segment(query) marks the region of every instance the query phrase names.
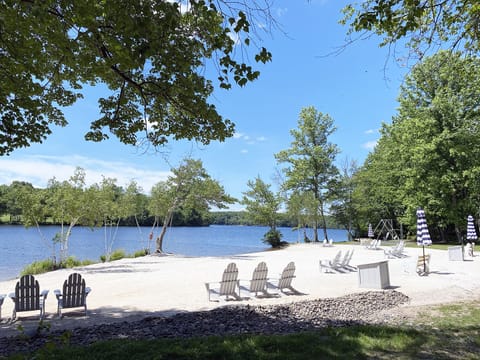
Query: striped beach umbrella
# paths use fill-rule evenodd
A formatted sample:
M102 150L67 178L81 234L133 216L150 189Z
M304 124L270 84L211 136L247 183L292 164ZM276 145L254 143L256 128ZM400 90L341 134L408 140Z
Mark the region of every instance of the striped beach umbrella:
M468 215L467 220L467 237L466 235L467 240L472 241L472 242L477 240L478 238L475 228L474 224L474 220L472 216L470 215Z
M371 223L369 223L368 228L368 236L369 238L373 238L374 236L374 234Z
M424 259L425 257L425 245L428 245L427 246L432 244L431 238L428 229L428 227L424 210L423 210L419 208L416 213L417 217L417 245L422 246L423 253ZM427 262L423 261L424 267L424 273L426 273L426 263Z
M423 210L419 208L416 213L417 217L417 245L422 246L429 245L433 244L429 233L427 224L424 210Z

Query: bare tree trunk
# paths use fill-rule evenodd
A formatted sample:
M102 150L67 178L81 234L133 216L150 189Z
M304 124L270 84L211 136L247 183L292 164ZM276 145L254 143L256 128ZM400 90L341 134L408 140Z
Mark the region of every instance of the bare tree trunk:
M313 226L313 240L314 242L318 242L319 241L318 238L318 222L315 218Z
M163 253L163 241L168 227L171 223L173 216L173 211L169 211L166 215L163 223L161 232L157 238L156 239L156 253Z

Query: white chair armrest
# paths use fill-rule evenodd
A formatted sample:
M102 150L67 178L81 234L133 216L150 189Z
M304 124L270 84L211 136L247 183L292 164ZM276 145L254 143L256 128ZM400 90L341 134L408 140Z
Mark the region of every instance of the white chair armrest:
M50 290L43 290L40 295L42 297L45 299L47 298L49 291Z
M59 289L55 289L57 290L54 290L54 293L57 299L60 299L62 296L62 294L60 290Z
M90 287L86 287L85 290L85 296L86 296L91 292L91 288Z

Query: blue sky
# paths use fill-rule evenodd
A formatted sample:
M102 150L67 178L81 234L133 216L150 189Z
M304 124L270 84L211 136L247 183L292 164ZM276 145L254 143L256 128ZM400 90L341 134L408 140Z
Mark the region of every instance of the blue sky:
M181 159L187 156L201 160L211 176L219 181L230 195L240 199L247 187L247 181L259 176L275 190L274 177L277 165L273 154L289 147L292 139L289 130L296 128L299 114L303 107L314 106L317 110L328 114L334 119L337 130L329 139L342 150L337 159L339 165L347 158L361 164L379 137L378 131L382 122L389 122L396 112L399 87L407 70L388 58L388 50L380 47L378 37L354 43L337 55L325 56L344 44L347 28L338 24L341 14L340 10L349 1L329 0L294 1L275 0L273 12L285 33L277 32L262 36L263 44L273 54L273 62L258 67L262 74L259 79L243 88L234 88L229 91L217 89L212 100L221 114L236 124L236 135L222 143L214 142L207 146L186 141L172 142L159 152L145 152L134 147L121 144L113 138L101 143L86 142L83 137L89 127L90 121L98 118L97 96L103 92L102 87L87 90L84 99L65 111L69 125L65 128L55 128L53 134L43 143L14 151L11 155L0 158L0 184L9 184L15 180L27 181L38 187L45 187L49 179L65 180L69 178L77 165L85 169L88 183L99 182L103 176L117 179L118 185L125 186L131 180L135 180L147 193L157 181L165 180L170 168L178 166ZM241 207L231 206L235 210Z

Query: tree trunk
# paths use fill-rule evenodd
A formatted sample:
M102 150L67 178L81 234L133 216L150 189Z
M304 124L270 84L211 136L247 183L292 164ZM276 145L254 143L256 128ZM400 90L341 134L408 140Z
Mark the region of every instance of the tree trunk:
M161 232L157 238L156 241L156 253L163 253L163 242L167 229L171 222L173 215L173 211L169 211L166 215L163 223Z
M327 242L329 241L328 236L326 224L326 221L324 212L323 207L323 203L321 203L320 208L320 212L322 224L323 234L324 232L324 237L327 241Z
M460 244L464 245L463 242L463 238L461 234L461 232L456 223L455 226L455 231L457 239Z
M318 238L318 223L316 219L315 218L313 225L313 238L314 236L313 240L314 242L318 242L319 241Z

